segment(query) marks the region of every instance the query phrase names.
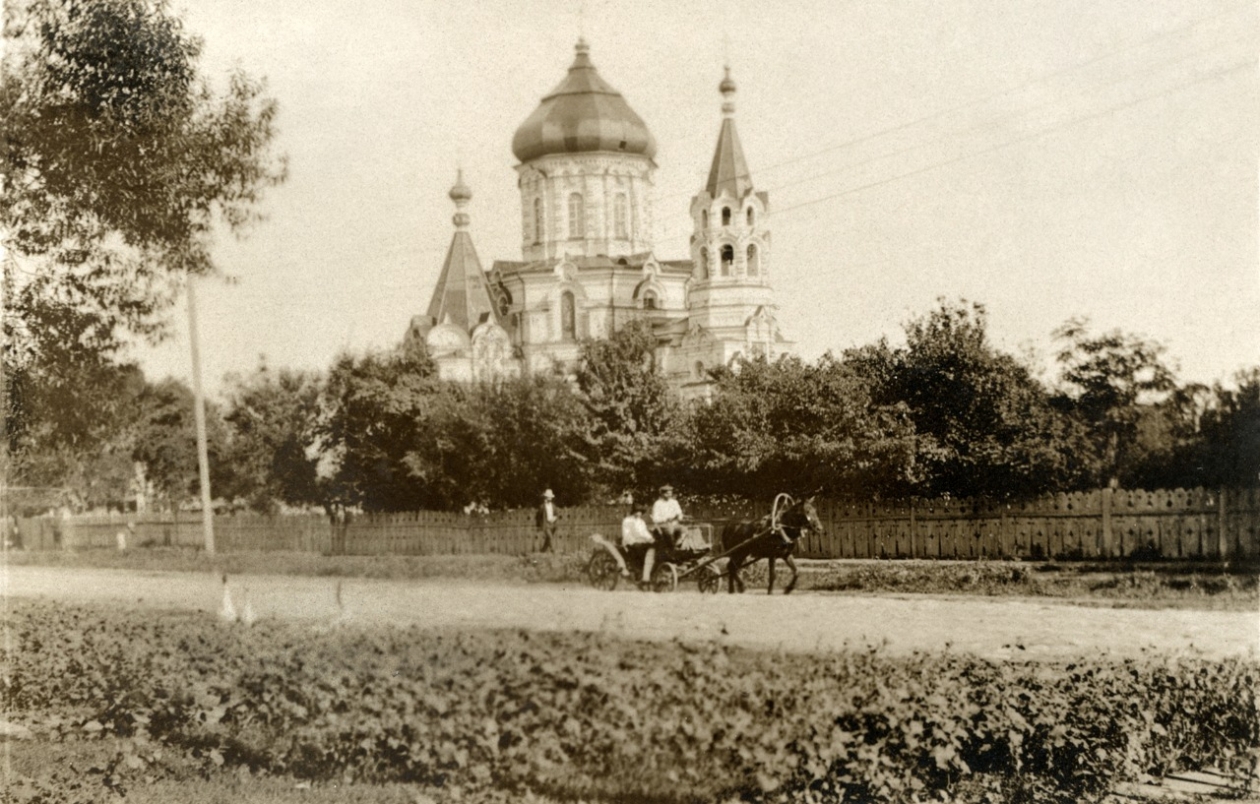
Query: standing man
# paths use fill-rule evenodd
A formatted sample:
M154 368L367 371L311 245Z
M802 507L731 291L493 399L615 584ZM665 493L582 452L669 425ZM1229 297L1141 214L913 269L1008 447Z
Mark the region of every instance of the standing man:
M542 532L543 542L540 552L554 552L552 540L556 532L558 520L558 510L554 503L554 494L551 489L546 489L542 496L542 501L536 512L536 527Z
M668 535L672 544L676 545L678 538L684 531L682 523L683 514L679 502L675 499L673 487L669 485L665 485L660 488L660 496L653 504L651 514L654 528L663 535Z

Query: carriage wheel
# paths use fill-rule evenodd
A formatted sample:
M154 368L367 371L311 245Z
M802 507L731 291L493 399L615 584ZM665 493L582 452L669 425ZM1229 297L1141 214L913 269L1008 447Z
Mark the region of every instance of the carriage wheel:
M619 566L616 560L606 549L596 549L587 565L587 577L589 582L594 588L612 591L617 587L621 574Z
M651 587L654 592L671 592L676 590L678 581L676 567L673 563L667 562L663 562L654 567L651 577Z
M710 564L699 570L697 580L700 593L717 593L720 588L722 578L722 574L714 565Z

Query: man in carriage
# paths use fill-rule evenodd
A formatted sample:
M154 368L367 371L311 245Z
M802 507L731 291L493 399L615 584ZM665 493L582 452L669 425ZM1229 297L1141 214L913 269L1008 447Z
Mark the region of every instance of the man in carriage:
M660 488L660 494L652 507L651 516L654 529L664 537L668 537L670 545L677 545L679 537L686 531L682 523L683 515L680 504L674 496L674 488L670 485L665 485Z
M643 567L640 587L649 585L656 554L655 539L644 520L644 505L636 502L632 507L630 514L622 520L622 546L626 555L634 564L638 564L640 559ZM623 575L629 574L623 567Z

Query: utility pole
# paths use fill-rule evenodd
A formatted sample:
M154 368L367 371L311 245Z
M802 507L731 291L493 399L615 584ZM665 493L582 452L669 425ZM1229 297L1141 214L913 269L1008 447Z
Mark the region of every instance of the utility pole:
M202 516L205 552L209 555L215 554L212 501L209 474L205 411L196 306L196 286L198 279L195 275L189 274L187 280L187 295L194 396L194 405L202 511Z

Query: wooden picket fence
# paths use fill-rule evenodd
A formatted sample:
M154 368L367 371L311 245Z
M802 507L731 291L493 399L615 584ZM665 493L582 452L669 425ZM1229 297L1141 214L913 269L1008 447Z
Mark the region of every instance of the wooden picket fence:
M1007 503L961 499L926 500L899 504L848 504L823 502L818 507L826 534L808 538L800 553L809 558L938 558L961 559L1016 557L1025 558L1112 558L1138 556L1187 559L1220 558L1254 559L1260 556L1260 489L1225 490L1183 489L1151 491L1105 489L1087 492L1052 495L1025 502Z
M896 503L855 503L820 500L817 505L826 532L807 537L798 553L807 558L921 558L966 559L1014 557L1073 559L1137 557L1184 559L1260 559L1260 489L1139 491L1105 489L1010 503L961 499L943 499ZM531 509L477 515L424 511L395 514L354 515L335 523L320 513L269 517L250 513L215 517L216 548L223 552L273 550L346 555L383 555L526 554L542 547ZM136 517L117 514L106 516L31 519L18 521L19 544L28 549L119 547L121 533L128 548L151 545L198 546L202 541L201 521L196 515ZM617 537L625 506L590 506L563 509L554 546L557 552L582 552L589 548L592 532ZM725 523L766 514L769 500L717 506L691 506L687 512L695 521L711 522L718 532Z

